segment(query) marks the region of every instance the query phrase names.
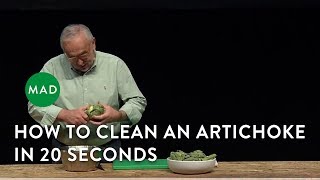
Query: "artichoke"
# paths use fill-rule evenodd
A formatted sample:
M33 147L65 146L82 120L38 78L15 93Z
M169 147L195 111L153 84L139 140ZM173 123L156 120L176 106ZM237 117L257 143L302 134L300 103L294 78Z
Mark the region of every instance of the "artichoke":
M208 156L207 156L201 159L204 160L208 160L215 159L217 155L216 154L212 154Z
M170 159L175 160L184 160L186 155L186 153L182 151L179 150L175 152L171 152L170 155Z
M189 153L191 157L198 158L204 158L207 156L203 153L204 152L200 150L196 150L194 151Z
M105 110L103 105L99 103L98 104L90 105L89 105L85 111L85 112L88 116L90 120L93 116L97 116L103 114Z
M208 156L204 155L206 154L202 152L204 151L199 150L195 150L195 151L188 153L186 153L180 150L178 150L178 151L170 153L170 159L174 160L185 161L203 161L215 159L217 155L216 154L212 154Z
M194 157L190 156L190 157L183 160L184 161L202 161L202 159L197 157Z

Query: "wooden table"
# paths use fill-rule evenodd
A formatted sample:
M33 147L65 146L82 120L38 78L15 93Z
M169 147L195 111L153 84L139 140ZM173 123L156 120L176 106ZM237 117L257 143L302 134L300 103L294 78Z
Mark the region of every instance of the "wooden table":
M88 172L68 172L62 169L62 164L27 164L5 165L0 165L0 178L6 178L10 177L19 178L73 178L97 178L106 177L129 178L127 177L136 178L138 177L143 178L149 178L147 177L160 178L172 177L179 178L194 178L198 177L211 178L252 178L320 178L320 161L269 161L265 162L258 161L254 162L219 162L219 167L215 168L213 172L204 174L194 175L185 175L172 173L169 169L149 170L113 170L111 163L102 164L104 170L99 170Z

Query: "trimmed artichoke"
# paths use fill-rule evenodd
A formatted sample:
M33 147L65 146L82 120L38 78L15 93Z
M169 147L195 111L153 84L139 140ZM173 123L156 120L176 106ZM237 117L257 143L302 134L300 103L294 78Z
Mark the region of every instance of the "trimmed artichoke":
M85 112L88 116L90 120L93 116L97 116L103 114L105 110L103 105L102 105L98 103L99 104L89 105L85 111Z
M216 154L212 154L208 156L207 156L201 160L208 160L215 159L217 155Z
M200 150L196 150L194 151L189 153L191 157L198 158L203 158L207 156L203 153L204 152Z
M188 153L186 153L180 150L178 150L178 151L170 153L170 159L174 160L185 161L203 161L215 159L217 155L216 154L212 154L208 156L207 156L200 150L196 150L192 152Z
M171 152L170 155L170 159L175 160L184 160L186 155L186 153L182 151L178 150L177 152Z

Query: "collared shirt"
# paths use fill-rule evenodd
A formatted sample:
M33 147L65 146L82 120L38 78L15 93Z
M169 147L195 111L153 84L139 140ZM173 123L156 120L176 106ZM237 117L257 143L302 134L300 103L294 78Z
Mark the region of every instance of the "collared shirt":
M139 89L129 69L122 59L110 54L96 51L96 58L92 67L85 73L80 73L73 68L64 54L59 55L51 59L45 64L41 70L41 72L47 72L55 76L59 82L60 86L60 95L56 102L52 105L47 107L38 107L28 102L28 109L29 113L33 119L42 125L60 125L58 140L63 143L69 145L101 145L110 141L110 127L108 128L101 128L101 134L109 136L107 139L102 139L97 136L96 131L98 126L87 122L87 125L90 130L90 135L87 139L82 139L77 136L73 130L72 135L72 139L69 138L68 130L65 123L60 121L56 121L56 118L61 109L75 109L90 104L102 103L107 104L118 110L122 110L127 113L128 121L109 123L107 125L113 125L115 135L120 134L120 124L126 124L133 125L139 122L147 104L146 98L143 95Z

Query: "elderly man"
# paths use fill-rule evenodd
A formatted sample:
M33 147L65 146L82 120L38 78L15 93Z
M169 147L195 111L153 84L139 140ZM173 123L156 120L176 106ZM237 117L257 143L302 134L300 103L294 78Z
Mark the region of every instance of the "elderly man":
M63 53L51 59L45 63L41 71L49 73L56 77L60 85L60 95L57 101L52 105L45 107L38 107L29 102L28 107L29 113L33 119L42 125L60 125L60 130L57 139L53 139L53 147L60 147L66 145L90 145L119 148L121 145L120 140L102 139L97 136L96 130L99 125L114 125L115 134L119 134L121 124L128 124L133 125L139 122L147 104L146 99L139 89L129 69L123 60L116 56L96 50L96 45L95 40L89 28L81 24L71 24L64 28L61 34L60 42ZM73 129L73 138L69 138L67 124L76 125L85 125L89 127L90 131L90 136L85 139L79 138ZM87 115L84 111L89 104L99 103L103 105L105 110L103 114L89 119ZM100 134L105 135L110 134L110 129L103 128Z

